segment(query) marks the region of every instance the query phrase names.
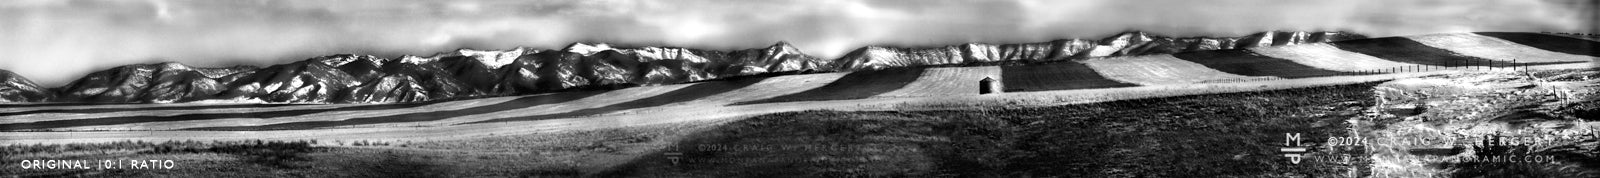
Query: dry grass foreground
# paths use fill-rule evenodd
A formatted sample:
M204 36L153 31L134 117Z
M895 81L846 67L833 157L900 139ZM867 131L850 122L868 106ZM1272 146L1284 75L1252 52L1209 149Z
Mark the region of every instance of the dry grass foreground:
M1487 73L1443 75L1399 80L1378 86L1381 102L1376 113L1360 119L1364 122L1357 130L1368 139L1366 146L1372 153L1374 175L1385 177L1600 177L1600 70L1563 70L1528 73Z
M1345 120L1356 117L1373 104L1371 88L1377 83L1281 90L1119 101L1102 103L1030 108L996 108L979 110L859 112L813 111L770 114L737 121L705 132L695 134L660 152L596 175L607 177L899 177L1025 177L1044 176L1067 177L1291 177L1302 176L1325 177L1346 175L1352 170L1365 174L1366 160L1358 160L1347 163L1309 161L1294 165L1277 152L1286 132L1302 132L1306 138L1326 137L1346 129Z
M258 141L212 142L127 142L88 144L19 145L7 146L0 164L0 175L29 177L346 177L523 177L534 175L563 177L578 176L603 170L666 147L686 134L718 126L725 121L714 120L537 134L533 135L505 135L471 139L423 142L394 142L370 140L307 140L292 142ZM18 164L22 160L175 160L176 169L38 170L22 170Z

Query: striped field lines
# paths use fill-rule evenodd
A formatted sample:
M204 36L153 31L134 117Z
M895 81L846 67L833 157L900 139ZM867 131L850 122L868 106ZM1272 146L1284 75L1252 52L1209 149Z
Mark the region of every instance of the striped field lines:
M788 102L842 100L863 99L868 98L903 88L919 79L926 70L922 68L901 68L881 70L861 71L852 72L826 85L796 93L759 100L735 103L735 105Z
M1305 78L1352 75L1360 75L1365 73L1328 70L1305 65L1285 59L1267 56L1243 49L1229 50L1199 51L1173 54L1174 57L1203 65L1208 68L1239 75L1250 76L1269 76L1283 78Z
M1350 72L1375 70L1407 66L1412 64L1391 61L1363 54L1340 50L1334 46L1327 44L1320 43L1314 44L1293 45L1276 47L1259 48L1249 49L1253 52L1266 56L1287 60L1304 65L1317 68L1338 71Z
M1138 85L1114 80L1107 78L1099 71L1094 70L1083 63L1075 62L1062 62L1056 63L1010 66L1001 66L1002 85L1007 92L1036 91L1067 90L1086 89L1132 87Z
M1006 92L999 96L1035 96L1039 94L1082 91L1109 92L1132 88L1206 86L1308 82L1313 81L1324 83L1356 79L1375 80L1389 74L1386 70L1403 67L1500 66L1592 66L1600 52L1600 42L1550 35L1527 33L1470 33L1365 39L1326 43L1194 52L1160 55L1104 58L1022 65L919 68L742 78L674 85L646 86L604 91L574 92L401 104L257 105L245 104L149 104L76 105L72 104L0 105L0 140L10 140L19 134L40 132L5 132L13 131L154 130L218 131L321 130L393 128L471 127L512 123L540 123L555 119L594 118L626 118L636 121L657 119L682 121L686 117L730 116L811 109L825 105L832 107L869 103L946 98L986 98L978 94L978 80L986 77L999 79Z
M919 76L917 80L897 90L878 95L878 97L927 97L978 95L979 81L986 77L1003 80L1001 77L1001 67L997 66L979 66L977 67L949 67L929 68Z
M1600 41L1596 41L1560 36L1543 34L1527 33L1495 32L1480 32L1472 34L1494 37L1500 39L1509 41L1543 50L1557 52L1580 55L1596 56L1600 56Z
M746 102L770 98L776 96L780 96L789 95L822 87L842 78L850 73L847 72L838 72L836 73L827 73L779 76L766 79L759 83L746 87L720 94L706 97L693 101L693 103L703 103L717 105L722 105L741 102Z
M167 103L145 104L91 104L69 103L51 103L25 104L12 103L8 104L0 105L0 116L8 116L35 113L90 113L124 111L133 109L146 110L186 110L216 108L260 108L281 107L304 106L314 106L314 104L244 104L222 103Z
M40 113L0 117L0 128L7 128L5 124L30 122L62 121L79 119L100 118L117 118L123 122L143 122L220 119L233 118L244 118L263 119L300 116L313 117L326 117L327 112L359 112L363 114L390 114L410 112L415 112L419 109L430 110L447 110L458 109L513 99L509 97L406 104L341 104L319 105L300 105L280 107L240 108L231 107L213 108L197 108L185 107L178 109L165 108L150 110L139 108L111 109L107 108L89 109L84 110L112 110L107 112L95 113ZM404 112L390 112L385 110L406 111Z
M558 113L540 115L517 117L510 117L493 119L467 123L484 123L537 120L579 117L602 114L615 111L652 107L663 106L687 102L747 87L760 82L766 78L745 78L725 81L702 82L693 84L689 84L685 87L674 90L666 93L656 94L652 96L635 99L626 102L607 105L603 107L588 108Z
M491 102L477 102L455 103L447 105L437 104L405 104L371 105L353 109L347 108L307 110L222 114L189 114L169 116L129 116L91 119L74 122L33 123L32 125L12 126L0 125L0 128L13 129L40 129L35 125L63 124L74 125L78 127L67 127L68 130L168 130L192 128L271 125L279 124L298 123L358 122L367 121L402 122L406 121L415 122L426 121L487 112L516 109L544 104L552 104L565 100L555 100L549 98L582 97L591 93L569 93L493 98Z
M1218 81L1259 80L1266 79L1279 79L1278 77L1268 76L1244 76L1220 71L1206 67L1200 64L1179 59L1170 55L1157 55L1090 59L1082 62L1088 66L1106 77L1114 80L1142 85L1171 85L1188 84Z
M1508 61L1525 62L1586 62L1598 59L1593 56L1579 55L1542 50L1537 48L1518 44L1513 42L1496 38L1469 33L1461 33L1457 34L1440 34L1411 36L1405 37L1425 45L1442 49L1459 54L1504 62Z
M1490 66L1494 67L1509 66L1540 65L1579 63L1579 61L1565 62L1538 62L1504 61L1488 59L1482 56L1473 56L1454 52L1444 48L1434 47L1410 38L1400 37L1387 37L1368 39L1354 40L1331 43L1342 50L1356 52L1388 60L1400 62L1431 66L1457 67L1466 66ZM1493 51L1497 53L1505 53L1505 51L1513 51L1517 49L1497 48L1479 48L1480 51Z
M630 101L634 99L655 96L682 88L691 85L664 85L658 86L629 88L604 92L582 92L560 93L523 97L511 101L458 110L444 110L429 112L415 112L389 116L352 118L347 117L335 119L309 118L296 118L296 122L277 121L257 122L253 124L239 125L227 125L187 126L186 129L205 130L272 130L305 129L354 126L363 125L407 123L425 123L450 119L469 118L488 118L511 117L545 114L610 105Z

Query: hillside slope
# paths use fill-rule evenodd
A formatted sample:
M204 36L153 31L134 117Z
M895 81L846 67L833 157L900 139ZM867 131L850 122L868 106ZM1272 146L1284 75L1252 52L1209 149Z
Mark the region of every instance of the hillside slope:
M1491 67L1477 65L1515 65L1517 70L1592 68L1600 51L1590 52L1567 61L1509 61L1457 66L1436 66L1423 64L1470 64L1452 60L1493 60L1497 58L1454 53L1447 48L1424 45L1390 46L1405 49L1361 52L1343 51L1337 46L1368 48L1360 45L1386 44L1390 42L1334 42L1314 44L1107 58L1024 65L918 68L772 76L757 76L674 85L647 86L622 89L403 104L312 105L274 105L270 107L235 105L217 105L138 107L123 105L47 106L12 105L0 108L0 130L177 130L181 129L248 130L317 129L352 127L435 126L554 120L573 118L668 114L675 113L723 112L708 115L745 114L853 106L887 102L956 101L983 101L1022 98L1032 101L1066 102L1111 100L1144 96L1170 96L1188 93L1267 90L1274 88L1383 80L1395 77L1469 72L1507 72L1514 68L1501 66ZM1515 43L1474 48L1481 54L1527 53L1532 54L1558 53ZM978 79L997 78L1007 92L980 96ZM1577 40L1571 38L1544 35L1535 41ZM1381 39L1417 41L1424 36ZM693 115L675 119L690 119L710 116ZM1427 50L1427 55L1403 54ZM1469 40L1501 40L1475 37Z
M724 51L669 47L617 47L607 44L576 43L557 50L518 48L506 50L478 50L464 49L428 57L406 56L395 58L345 54L324 56L283 64L261 67L204 68L172 63L137 64L118 67L90 74L52 92L61 97L46 97L33 101L100 103L236 102L311 103L395 103L492 96L521 95L563 91L607 89L638 86L673 84L744 76L887 69L892 68L1007 62L1040 62L1113 56L1127 56L1310 43L1365 38L1359 35L1336 32L1264 32L1242 37L1193 37L1179 38L1151 35L1140 32L1129 32L1098 40L1068 39L1039 43L1007 44L969 44L936 48L863 47L838 59L827 60L807 55L784 41L764 48Z
M53 96L48 91L29 80L12 72L4 70L0 70L0 102L33 102L49 100Z

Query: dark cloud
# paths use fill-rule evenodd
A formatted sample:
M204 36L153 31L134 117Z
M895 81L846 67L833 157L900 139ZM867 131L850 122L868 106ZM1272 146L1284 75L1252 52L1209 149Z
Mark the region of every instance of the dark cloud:
M265 65L336 53L376 54L387 57L402 55L427 55L459 48L504 49L520 46L558 48L573 42L606 42L639 45L663 45L719 49L753 48L787 40L809 53L833 58L857 47L872 44L907 45L931 45L976 42L1026 42L1065 38L1093 38L1133 29L1180 36L1206 35L1231 36L1266 30L1343 30L1382 36L1465 31L1595 31L1595 2L1582 0L1539 1L1439 0L1216 0L1212 1L1178 0L893 0L871 1L841 0L650 0L514 1L474 0L462 1L402 0L387 1L257 0L222 1L202 0L9 0L0 2L0 54L0 69L11 70L48 85L60 85L88 72L126 64L173 60L199 66L221 66L239 64Z

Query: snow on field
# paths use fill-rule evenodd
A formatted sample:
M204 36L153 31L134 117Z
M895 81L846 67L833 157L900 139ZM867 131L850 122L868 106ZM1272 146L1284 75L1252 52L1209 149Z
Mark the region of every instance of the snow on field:
M1591 56L1578 55L1548 51L1535 48L1496 38L1469 33L1455 33L1453 34L1438 34L1411 36L1405 37L1426 45L1447 50L1465 55L1500 61L1535 62L1559 62L1582 61L1591 61L1599 58Z
M1348 72L1354 71L1374 70L1416 65L1414 64L1404 63L1387 60L1363 54L1353 52L1345 51L1331 45L1323 43L1312 44L1292 45L1271 47L1253 48L1250 50L1258 54L1276 58L1285 59L1304 65L1322 69Z
M1281 78L1269 76L1243 76L1219 71L1200 64L1179 59L1170 55L1160 55L1096 58L1083 61L1086 65L1110 79L1143 85L1176 85L1198 83L1213 81L1267 80Z

